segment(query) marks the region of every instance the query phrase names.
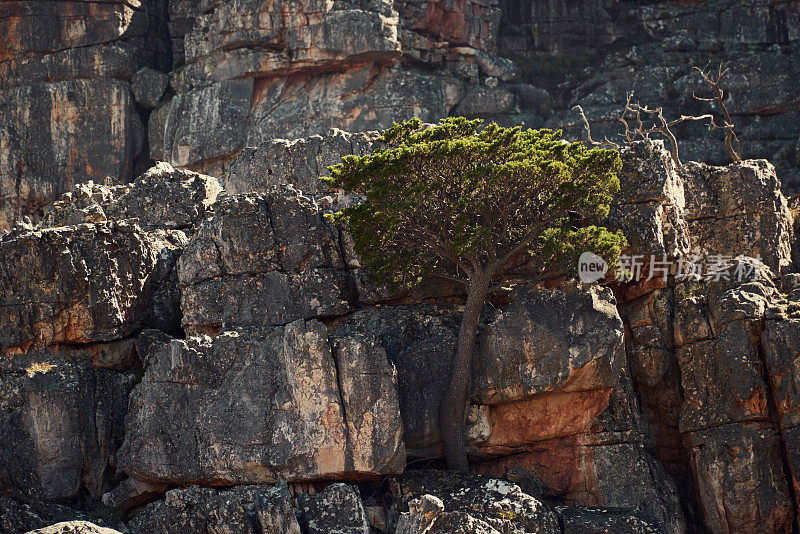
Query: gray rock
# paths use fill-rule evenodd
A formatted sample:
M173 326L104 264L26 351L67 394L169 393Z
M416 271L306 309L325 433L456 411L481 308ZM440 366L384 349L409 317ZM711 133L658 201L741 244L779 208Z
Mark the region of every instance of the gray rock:
M168 85L168 75L145 66L136 72L131 79L131 88L137 104L146 109L151 109L157 106Z
M90 180L101 181L109 176L127 180L133 175L135 159L142 149L143 127L135 108L129 84L116 79L96 78L17 86L0 91L3 114L0 120L0 143L8 148L8 155L0 163L0 196L3 200L0 212L0 228L10 228L14 220L22 220L23 216L41 217L43 208L75 185Z
M465 95L456 108L456 114L472 118L488 116L510 112L513 107L515 100L512 92L504 88L494 88L483 86L470 86Z
M175 260L169 253L185 242L182 233L145 233L135 225L111 222L50 229L30 230L0 237L0 307L4 310L0 317L0 347L26 350L30 345L39 346L62 343L85 343L114 340L127 337L149 324L154 314L155 294L169 272L169 264Z
M222 181L227 193L233 195L255 191L268 191L278 185L291 184L301 191L310 195L327 191L328 186L318 179L328 175L327 167L339 163L342 157L349 155L362 155L371 152L376 134L354 134L334 129L323 136L317 135L294 140L275 139L254 147L247 147L231 160L224 170Z
M776 434L768 425L758 424L744 425L732 424L692 433L686 437L698 491L698 498L704 522L710 530L718 532L776 532L789 528L794 519L792 503L787 485L787 474L782 471L780 443Z
M377 307L358 311L349 316L336 332L335 337L376 339L397 370L399 403L403 425L404 439L411 455L424 457L437 454L440 448L440 437L438 419L438 408L447 384L453 358L458 327L456 311L452 306L429 306L415 306Z
M615 508L609 509L591 507L569 506L556 508L563 525L563 534L653 534L671 532L663 527L655 520L642 512Z
M620 181L620 190L614 197L606 224L611 228L623 231L634 254L650 256L665 254L676 256L688 253L690 248L689 235L684 213L685 204L684 183L663 143L641 141L623 149L621 153L623 168L618 174Z
M527 398L538 394L557 391L564 393L613 387L621 363L614 359L623 342L622 322L616 309L616 302L610 290L593 286L587 290L539 290L523 287L516 289L512 296L512 303L504 310L499 310L491 314L481 340L472 387L472 398L482 404L498 404Z
M194 534L200 532L251 532L300 534L300 529L292 509L286 482L270 487L261 485L241 486L226 490L217 490L195 486L171 490L166 493L165 500L149 504L145 509L137 513L128 524L131 534Z
M290 188L282 188L270 193L240 195L223 199L215 207L215 215L204 222L187 246L178 263L184 328L189 332L212 332L223 326L228 327L285 324L299 318L310 318L340 315L348 311L353 297L348 275L344 268L338 243L338 232L333 225L323 220L322 214L311 199Z
M520 73L519 69L515 63L508 59L495 56L482 51L477 53L476 57L476 61L482 72L489 76L497 78L502 81L514 81L519 78Z
M212 338L171 339L158 331L147 331L137 344L147 366L142 382L132 392L126 427L126 439L118 455L121 467L138 479L181 484L202 483L208 484L271 483L280 478L287 480L365 477L401 472L405 464L398 405L393 401L394 377L387 360L359 361L373 356L368 350L359 349L358 342L339 343L333 356L324 326L317 321L297 321L284 327L231 330Z
M682 175L686 184L686 217L692 238L692 246L708 254L743 255L754 257L758 256L776 274L782 273L791 262L791 239L792 218L786 200L780 191L780 183L773 167L769 162L761 160L751 160L723 167L712 167L701 164L688 164Z
M130 184L110 186L91 183L77 185L73 191L66 194L49 208L39 226L45 228L80 224L86 222L101 222L105 220L129 220L148 230L159 229L181 229L191 231L202 221L222 190L216 178L181 169L175 169L167 163L160 162L140 176Z
M111 491L102 496L102 501L104 505L124 511L145 504L150 501L163 494L169 487L165 484L152 483L142 481L129 477L124 480Z
M4 429L4 439L0 445L0 487L34 498L63 501L76 497L83 491L96 498L109 489L117 447L121 444L128 389L132 384L136 375L93 368L89 351L80 349L57 351L47 349L16 356L0 364L0 427Z
M561 532L556 515L551 509L532 497L522 492L518 486L506 481L478 475L439 471L422 471L410 470L391 483L390 489L400 512L404 512L397 526L399 532L419 534L432 525L430 532L475 532L488 533L497 532L507 534L534 532L553 534Z
M359 492L356 487L334 482L322 492L311 496L305 493L298 496L298 504L302 514L303 529L310 534L370 534L370 528Z
M252 80L232 80L178 94L155 112L158 116L163 116L163 120L152 120L147 124L152 159L165 161L175 166L183 166L233 155L244 146L247 122L252 96Z

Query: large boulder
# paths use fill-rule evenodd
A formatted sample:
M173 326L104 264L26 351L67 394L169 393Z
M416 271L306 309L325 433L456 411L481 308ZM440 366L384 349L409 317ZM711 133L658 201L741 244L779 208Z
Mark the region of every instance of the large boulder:
M767 425L755 423L746 425L725 425L687 434L686 439L695 476L703 521L712 532L735 533L779 532L789 530L794 519L793 506L781 460L781 445L775 431Z
M534 289L524 286L515 290L509 305L492 313L481 336L479 354L472 386L472 399L482 404L500 404L530 398L544 393L557 391L567 393L610 388L614 386L621 362L615 361L615 354L623 345L622 322L616 309L616 302L610 289L593 286L586 290L566 287L562 289Z
M203 220L223 189L216 178L181 169L175 169L167 163L161 162L148 170L131 183L123 185L82 184L76 185L75 190L67 193L49 208L39 226L46 227L70 226L86 222L94 223L109 220L130 220L146 230L163 229L178 229L192 231Z
M152 503L135 515L128 524L131 534L194 534L200 532L251 532L300 534L300 529L291 506L288 489L284 482L271 487L261 485L241 486L226 490L217 490L195 486L171 490L166 493L164 500Z
M248 194L225 198L216 203L213 217L206 219L189 243L178 264L184 327L190 333L213 332L222 327L273 325L285 324L300 318L308 319L342 314L350 310L350 300L354 298L339 246L338 230L323 219L322 213L311 199L290 188L282 188L269 193Z
M606 440L600 435L584 434L539 443L529 451L492 460L478 466L479 472L500 476L509 468L524 468L541 480L545 495L571 505L627 508L644 512L655 520L667 532L684 532L686 527L675 485L659 463L647 451L643 443L634 441Z
M295 140L277 139L270 140L253 147L245 147L224 168L220 176L226 192L232 195L254 191L268 191L278 185L290 184L310 195L326 191L329 187L318 178L329 175L326 167L340 163L342 157L349 155L361 156L372 151L377 133L351 133L333 128L324 135L315 135Z
M87 349L51 349L31 350L26 354L4 359L0 362L0 424L4 437L0 445L0 490L16 492L32 498L65 501L86 493L96 499L109 489L114 473L115 455L123 436L123 420L127 403L127 392L135 380L135 374L96 368L92 365L93 356L130 353L131 347L94 347ZM128 355L115 358L94 358L95 362L124 367Z
M685 199L683 180L662 141L636 141L619 152L624 165L618 175L620 182L620 191L614 196L606 225L623 231L634 254L649 255L679 255L689 252L688 228L684 219Z
M228 330L213 338L172 339L156 331L145 332L137 343L147 366L142 381L132 392L127 420L125 441L118 455L121 467L138 479L179 484L203 483L207 484L272 483L279 478L287 480L366 477L403 471L405 459L394 374L386 358L357 339L339 341L332 352L326 327L319 322L298 320L284 327Z
M159 316L158 290L168 277L175 260L172 252L186 243L182 231L145 233L135 225L124 222L107 222L49 229L25 230L0 237L0 326L0 349L25 351L30 346L40 347L55 344L110 341L130 336Z
M734 257L740 255L759 257L776 275L781 273L791 264L791 240L793 219L785 198L780 191L781 185L773 165L764 160L748 160L722 167L717 167L696 163L688 164L682 171L686 194L686 206L685 217L690 231L693 249L705 255L720 254Z
M440 437L438 419L438 407L447 384L455 349L455 344L458 328L458 315L453 306L422 305L418 306L382 306L360 310L352 314L343 322L334 335L338 338L372 340L387 356L397 370L399 407L402 416L404 440L410 454L417 456L427 456L440 453Z

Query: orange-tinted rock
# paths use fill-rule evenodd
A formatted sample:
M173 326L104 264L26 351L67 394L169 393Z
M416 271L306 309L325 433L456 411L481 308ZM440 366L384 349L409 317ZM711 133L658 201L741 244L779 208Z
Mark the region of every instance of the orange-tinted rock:
M480 453L489 455L510 453L518 449L525 449L536 443L560 437L580 434L588 431L592 422L608 405L611 388L603 388L593 390L573 392L556 392L544 394L525 400L504 404L490 405L488 409L488 421L492 428L488 439L480 445Z
M482 336L472 388L472 398L483 404L498 404L521 400L547 392L555 393L606 390L613 386L621 363L614 358L623 340L622 326L611 291L594 286L584 291L575 289L555 290L531 290L523 287L515 291L512 302L506 309L493 314ZM582 317L579 322L573 319L578 316Z
M691 456L691 462L698 490L697 494L704 522L711 531L722 533L755 533L788 531L793 520L793 507L787 484L787 474L783 472L779 438L768 425L752 424L748 425L728 425L687 434L685 439Z
M214 338L200 337L179 341L154 330L143 333L136 345L148 365L141 383L132 392L126 427L126 437L118 456L122 469L140 480L181 484L219 485L273 483L280 478L288 481L339 478L360 479L401 472L405 465L405 451L394 376L386 359L370 359L369 346L358 339L339 340L333 353L326 328L320 322L298 320L284 327L226 330Z
M29 215L35 219L41 217L44 207L78 183L92 179L102 183L106 177L130 178L134 169L134 162L142 147L143 129L127 83L116 80L99 78L19 86L2 91L6 103L0 124L0 147L6 148L0 160L0 230Z
M105 223L15 232L0 239L0 348L26 351L30 345L39 347L54 344L110 341L130 336L156 318L157 292L164 285L175 260L170 253L186 244L183 233L148 234L128 223L107 222Z
M482 463L476 467L477 472L499 476L512 467L520 467L529 471L542 481L546 495L557 498L570 505L607 506L639 509L648 512L662 523L667 532L683 532L685 527L674 485L658 463L647 453L642 443L609 443L595 442L591 436L573 436L566 438L538 443L531 451Z

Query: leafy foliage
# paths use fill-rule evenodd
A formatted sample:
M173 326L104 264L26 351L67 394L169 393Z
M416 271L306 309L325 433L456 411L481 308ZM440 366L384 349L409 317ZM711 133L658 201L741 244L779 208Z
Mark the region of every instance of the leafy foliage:
M505 128L492 124L480 129L482 121L448 117L430 128L416 119L394 125L379 138L385 147L365 156L347 156L339 164L329 168L330 176L322 180L363 197L363 202L338 213L333 218L343 222L353 236L356 250L378 281L410 287L427 274L466 284L477 273L492 275L497 280L523 272L528 277L543 277L568 271L581 252L590 250L613 262L624 244L624 237L592 224L607 216L612 194L620 189L615 171L622 167L618 154L613 150L588 149L582 144L563 141L560 131Z

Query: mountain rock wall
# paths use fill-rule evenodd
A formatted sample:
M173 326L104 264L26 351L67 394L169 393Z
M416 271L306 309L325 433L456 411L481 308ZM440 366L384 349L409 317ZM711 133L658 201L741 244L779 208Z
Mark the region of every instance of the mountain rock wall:
M236 525L248 532L325 532L345 524L359 532L418 532L433 525L441 532L569 532L604 526L609 532L765 532L784 532L796 521L798 474L798 280L792 218L772 164L754 159L718 168L698 163L677 168L662 143L638 143L623 151L622 188L606 223L628 231L632 254L724 254L762 257L763 263L748 280L660 278L601 286L565 283L555 289L519 285L482 316L465 439L475 474L464 478L420 467L440 465L441 449L437 411L453 356L462 306L452 288L425 281L411 293L394 293L370 283L346 233L322 216L345 200L320 186L308 195L289 182L309 180L327 158L370 149L370 137L335 131L326 136L265 145L265 159L232 178L236 194L222 191L217 178L160 164L127 185L80 185L57 201L37 227L22 224L0 239L2 366L0 370L0 423L6 437L0 445L3 532L18 532L66 520L87 520L122 529L121 509L132 532L195 532L199 525Z
M508 0L421 1L391 0L308 2L153 0L102 3L59 0L46 2L4 2L0 29L5 38L0 57L0 230L21 219L41 217L44 207L79 183L128 183L156 160L222 177L242 170L242 160L279 139L295 140L336 128L353 132L379 130L413 116L429 121L450 115L479 117L506 125L563 128L574 139L585 135L579 115L571 108L581 105L592 123L594 138L616 137L623 129L618 119L629 91L639 103L664 107L668 120L686 114L720 113L692 95L709 96L693 66L717 68L720 63L731 69L722 85L742 143L743 158L768 158L778 169L786 192L800 192L800 96L796 82L800 64L800 7L795 0L667 2ZM720 129L708 132L700 122L675 126L682 159L719 164L728 163Z

